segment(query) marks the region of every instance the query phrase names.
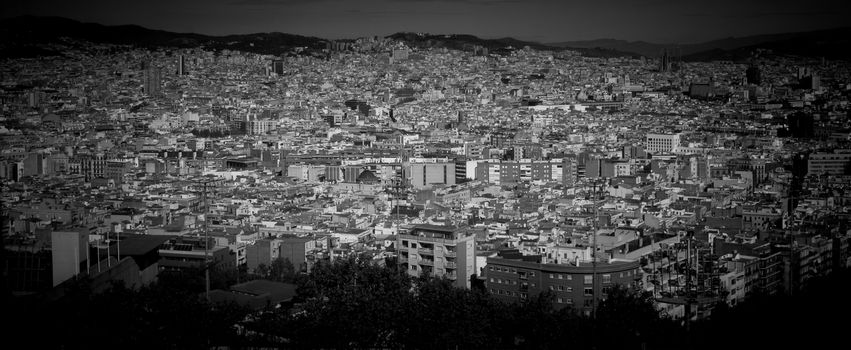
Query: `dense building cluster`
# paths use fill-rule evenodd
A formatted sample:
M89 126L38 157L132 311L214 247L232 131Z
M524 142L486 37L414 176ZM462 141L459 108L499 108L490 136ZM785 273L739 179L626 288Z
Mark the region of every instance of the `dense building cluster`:
M162 272L203 265L208 259L220 266L256 271L283 256L300 271L354 254L368 254L378 264L396 264L414 276L428 274L447 278L462 289L480 282L497 298L513 302L547 290L556 293L555 304L590 314L616 283L653 292L660 310L679 317L701 318L719 299L733 305L756 293L797 293L812 278L849 265L848 227L851 178L851 129L849 123L849 70L846 63L758 53L750 62L679 62L665 54L661 59L591 58L574 53L514 48L495 53L479 47L464 51L441 48L417 49L385 38L329 43L323 55L273 56L226 50L182 49L149 50L117 45L68 46L63 56L5 60L0 66L2 211L5 275L15 293L45 293L80 275L142 286Z

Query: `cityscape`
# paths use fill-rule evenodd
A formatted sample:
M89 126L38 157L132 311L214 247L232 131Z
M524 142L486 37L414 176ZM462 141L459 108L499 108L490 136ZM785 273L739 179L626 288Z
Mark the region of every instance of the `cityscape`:
M0 21L0 220L2 289L12 345L42 348L268 349L275 348L466 348L697 349L823 346L839 343L850 304L845 296L851 273L851 66L847 40L851 27L747 34L695 44L668 44L563 36L546 42L432 30L322 38L281 32L189 34L134 25L106 25L60 17L6 13ZM398 5L455 9L440 0ZM463 6L510 6L514 2L465 1ZM253 7L275 2L245 2ZM297 9L303 3L282 1Z

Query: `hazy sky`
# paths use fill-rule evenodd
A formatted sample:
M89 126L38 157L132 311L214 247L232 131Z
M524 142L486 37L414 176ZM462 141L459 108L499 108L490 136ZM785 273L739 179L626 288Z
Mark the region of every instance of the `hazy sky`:
M382 36L401 31L425 32L437 34L458 33L471 34L486 38L511 36L519 39L546 42L608 38L666 43L692 43L727 37L833 28L847 25L851 14L847 0L587 0L580 1L564 0L156 0L134 1L104 0L2 0L2 18L25 14L66 17L82 21L112 25L121 24L137 24L148 28L217 35L275 31L334 39L376 35Z

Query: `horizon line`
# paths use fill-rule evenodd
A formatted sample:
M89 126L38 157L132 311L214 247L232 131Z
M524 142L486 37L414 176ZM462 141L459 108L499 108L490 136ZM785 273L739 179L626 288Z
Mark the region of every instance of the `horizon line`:
M226 34L209 34L198 32L187 32L156 28L133 23L117 24L105 24L98 22L91 22L63 16L50 16L26 14L11 16L0 16L0 22L8 20L31 17L33 18L69 20L83 24L92 24L107 27L114 27L133 26L156 31L162 31L176 34L195 35L214 37L223 37L235 35L270 34L286 34L331 41L336 40L352 40L377 36L385 38L397 34L406 33L434 35L468 35L487 40L508 39L513 39L546 46L559 47L553 45L558 44L608 40L619 41L627 43L641 43L653 45L697 45L716 41L751 37L803 33L838 30L851 28L851 26L842 26L820 29L801 31L774 32L722 37L708 40L693 42L672 42L664 43L648 41L643 39L633 40L605 37L590 39L576 39L552 41L541 41L511 36L491 36L468 33L444 33L409 31L397 31L389 34L379 35L364 35L353 37L330 38L313 35L290 32L275 31L257 32L237 32Z

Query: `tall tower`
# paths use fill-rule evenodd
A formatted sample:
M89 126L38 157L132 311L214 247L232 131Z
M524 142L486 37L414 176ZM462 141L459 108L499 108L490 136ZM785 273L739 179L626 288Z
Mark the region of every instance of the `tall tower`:
M283 75L284 71L284 61L282 60L273 60L272 63L272 72L279 76Z
M185 75L187 74L186 67L186 59L184 55L179 55L177 65L177 75L180 76Z
M662 72L667 72L670 70L671 64L671 58L668 53L667 49L663 49L662 54L660 60L659 71Z
M144 64L143 77L143 92L149 96L159 96L161 92L161 74L159 69L149 64Z
M747 69L746 71L746 75L747 83L749 84L760 85L761 83L761 73L759 67L752 63Z

